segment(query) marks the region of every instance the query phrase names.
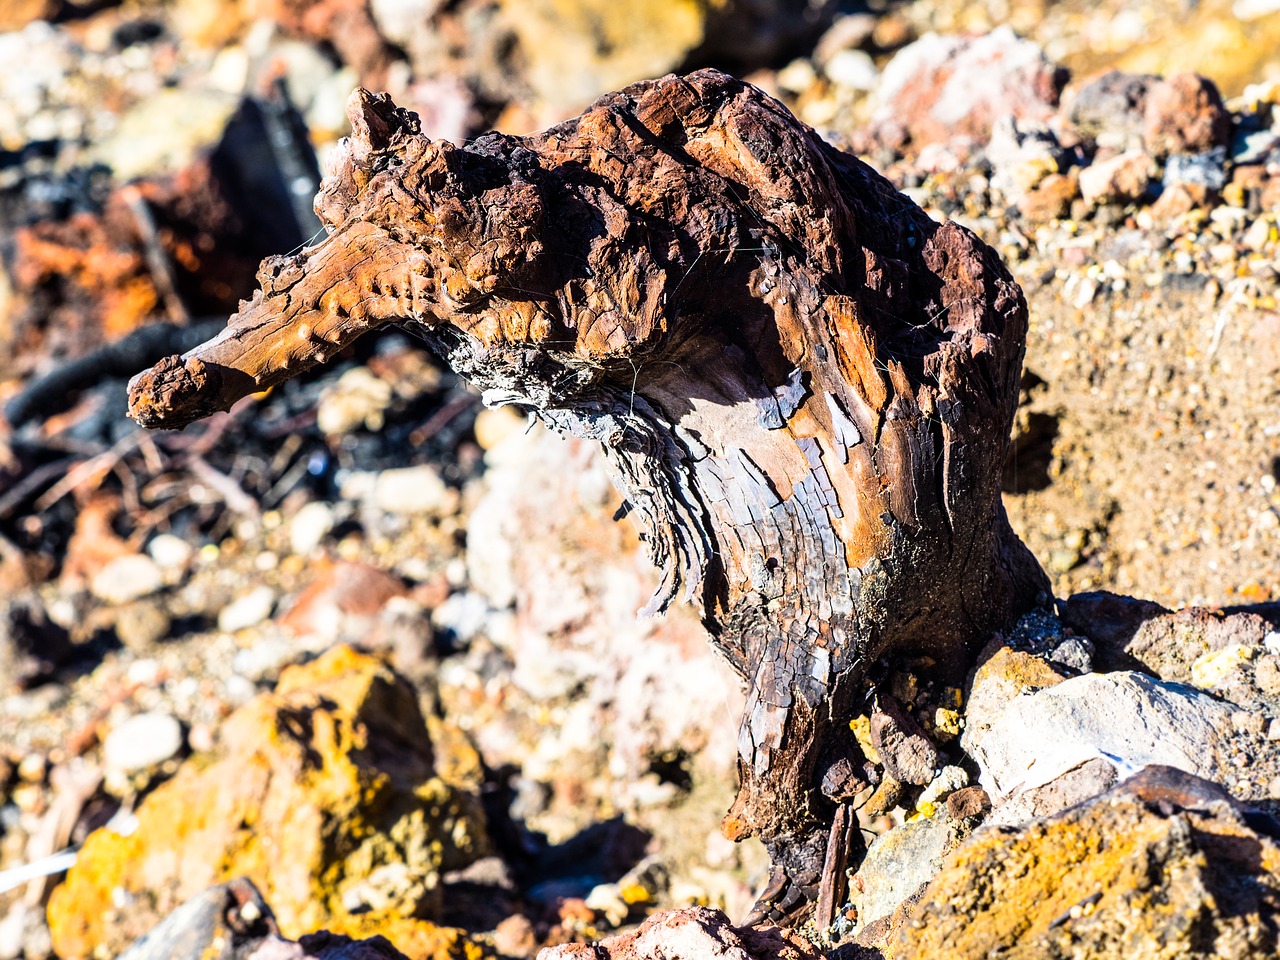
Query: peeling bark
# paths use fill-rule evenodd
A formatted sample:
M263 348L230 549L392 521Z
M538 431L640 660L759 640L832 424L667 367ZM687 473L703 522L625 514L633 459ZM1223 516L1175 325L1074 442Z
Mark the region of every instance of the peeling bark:
M817 789L827 768L853 751L845 724L857 708L868 665L885 656L926 658L939 673L961 677L984 638L1048 595L1048 580L1007 524L998 489L1017 395L1027 320L1024 298L995 253L961 226L935 223L861 161L836 151L762 92L716 71L636 84L599 100L581 117L528 138L491 134L463 147L421 137L415 116L360 90L349 104L354 132L322 185L315 207L331 234L314 248L263 263L260 289L216 340L141 374L131 385L131 413L145 426L180 426L317 363L372 328L394 322L416 330L494 403L521 403L556 429L601 441L618 486L647 527L647 545L665 580L647 610L660 612L679 595L700 605L713 643L750 687L739 737L741 791L725 822L726 836L764 838L777 867L765 905L788 914L816 899L837 808Z

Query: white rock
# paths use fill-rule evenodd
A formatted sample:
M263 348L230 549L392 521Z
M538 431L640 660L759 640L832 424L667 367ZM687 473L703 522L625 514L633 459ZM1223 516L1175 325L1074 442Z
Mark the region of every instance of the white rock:
M1219 769L1219 742L1232 730L1231 708L1189 686L1160 681L1134 671L1083 675L1014 699L981 736L965 745L980 767L979 781L995 804L1017 792L1041 787L1095 757L1110 762L1121 779L1151 764L1169 765L1221 783L1225 772ZM986 719L969 717L971 730Z
M805 58L798 58L779 70L775 78L779 87L792 93L801 93L808 89L817 79L816 72L811 62Z
M446 515L457 509L458 493L446 485L435 468L426 464L419 466L381 471L376 477L373 490L373 504L387 513L407 514L418 513Z
M385 412L394 398L391 384L375 376L367 367L358 367L345 372L337 383L323 392L317 407L317 427L327 435L345 434L361 427L375 431L382 428Z
M917 806L927 803L936 803L952 793L968 785L969 781L969 775L962 767L948 765L943 767L939 773L929 785L925 787L917 801Z
M147 546L147 553L161 569L167 570L183 568L190 562L194 554L194 548L184 540L171 534L160 534L152 539Z
M869 91L875 88L878 76L878 72L874 62L870 55L861 50L846 49L835 53L824 66L824 72L829 80L840 86L857 91Z
M253 589L234 600L220 611L218 617L218 629L226 633L231 633L254 626L269 618L275 606L276 596L274 591L270 586L263 585Z
M313 501L305 505L294 515L289 524L290 545L293 553L299 556L309 556L322 542L335 525L336 519L333 509L329 504L319 501Z
M402 47L410 47L416 33L429 30L429 22L441 5L442 0L372 0L370 8L373 18L383 36Z
M143 554L134 554L121 557L109 563L93 577L90 588L94 596L109 604L118 605L140 599L158 591L164 584L163 572L155 561Z
M149 712L134 715L109 733L103 745L104 765L108 773L128 775L153 768L176 755L183 747L183 732L180 724L172 715L160 712Z
M432 623L439 630L451 632L461 644L467 644L485 628L489 612L489 606L484 597L478 593L469 591L453 593L434 609L431 614Z

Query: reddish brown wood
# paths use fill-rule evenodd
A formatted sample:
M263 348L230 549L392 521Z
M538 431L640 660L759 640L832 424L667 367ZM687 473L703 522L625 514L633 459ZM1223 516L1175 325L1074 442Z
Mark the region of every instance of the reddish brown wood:
M785 913L815 899L835 807L817 788L827 768L855 751L845 725L863 694L866 667L883 656L924 657L940 672L960 677L985 637L1048 594L1046 577L1007 524L998 493L1026 335L1026 303L996 254L960 225L935 223L859 160L836 151L761 91L713 70L637 84L600 100L581 117L529 138L490 134L462 148L421 137L415 117L361 90L350 105L354 130L315 203L331 234L316 247L263 264L261 289L217 339L134 380L130 410L145 426L178 426L321 361L367 330L392 321L414 327L494 402L519 402L559 430L600 440L620 486L647 529L647 546L666 578L650 609L660 611L679 595L701 605L713 642L751 689L739 739L742 791L724 823L727 836L762 836L776 861L772 903Z

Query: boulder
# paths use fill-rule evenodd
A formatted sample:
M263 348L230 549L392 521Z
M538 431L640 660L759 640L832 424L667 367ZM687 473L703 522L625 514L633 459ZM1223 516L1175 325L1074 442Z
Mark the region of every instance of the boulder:
M1050 62L1037 44L1017 37L1007 26L973 37L928 34L903 49L883 68L872 122L875 140L890 146L910 145L916 151L928 143L943 142L965 135L986 143L997 121L1008 117L1033 123L1045 123L1055 114L1067 73Z
M992 817L1000 817L999 803L1019 793L1042 787L1088 762L1098 760L1114 768L1118 777L1128 776L1149 764L1166 765L1218 781L1228 777L1223 754L1232 730L1232 708L1191 687L1156 680L1140 673L1087 674L1012 700L993 722L978 721L986 730L980 737L970 737L965 747L979 765L979 781L998 806ZM1067 803L1084 798L1066 797Z
M916 906L900 911L880 955L889 960L982 960L995 955L1012 960L1081 957L1108 960L1142 957L1230 957L1234 960L1273 958L1280 949L1280 825L1273 818L1237 804L1215 785L1169 768L1152 768L1091 801L1022 827L985 828L949 857Z
M447 956L464 949L465 938L420 920L439 910L441 873L460 868L488 851L485 827L477 798L449 786L435 774L432 746L412 687L375 658L340 645L309 664L285 669L276 690L253 699L225 722L215 751L189 759L172 779L151 793L136 811L136 828L126 834L105 826L90 835L65 883L55 890L48 911L56 952L67 959L115 953L183 902L215 884L241 875L250 878L273 905L281 932L290 938L320 927L357 936L396 930L398 941L419 937L424 945L414 956Z

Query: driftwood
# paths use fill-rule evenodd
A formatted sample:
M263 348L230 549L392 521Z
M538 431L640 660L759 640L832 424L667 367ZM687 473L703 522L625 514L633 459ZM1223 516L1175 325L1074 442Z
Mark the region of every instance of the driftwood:
M986 636L1047 596L1047 579L1007 524L998 489L1017 395L1027 320L1025 301L996 254L961 226L935 223L866 165L835 150L763 93L722 73L703 71L635 85L601 99L581 117L529 138L490 134L462 148L420 136L417 118L383 98L358 90L349 107L354 132L321 186L315 206L330 236L295 256L264 261L260 289L219 337L138 377L131 386L131 413L145 426L180 426L323 361L368 330L393 322L415 329L494 403L517 402L559 430L600 440L620 489L646 526L649 551L666 578L649 608L659 612L680 595L701 605L713 643L750 687L739 738L741 791L723 826L728 837L761 836L776 868L762 905L778 917L818 899L828 847L849 843L851 821L819 787L829 769L857 755L846 725L864 695L867 667L886 655L915 658L954 678L962 675ZM841 860L827 862L823 904L839 903L830 881Z

